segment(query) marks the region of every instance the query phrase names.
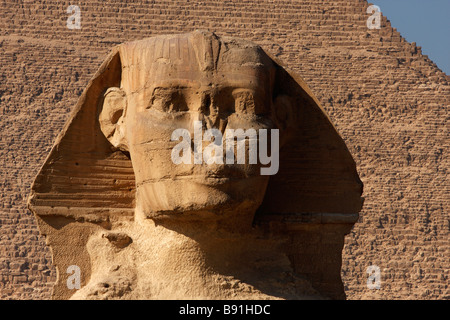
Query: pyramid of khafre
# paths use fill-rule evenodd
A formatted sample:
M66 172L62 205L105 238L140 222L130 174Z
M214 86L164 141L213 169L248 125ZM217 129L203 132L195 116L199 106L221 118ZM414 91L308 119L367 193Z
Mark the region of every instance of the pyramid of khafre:
M76 1L81 10L81 29L69 29L67 8L71 3L67 1L47 0L37 2L5 0L0 5L0 237L0 299L48 299L57 275L51 261L51 253L38 229L33 215L27 210L26 201L34 178L87 83L112 47L122 42L157 35L207 29L222 35L232 35L253 41L277 57L302 77L318 98L345 141L354 158L364 186L365 202L359 220L345 240L341 272L347 298L418 299L449 299L449 259L448 136L449 78L414 44L407 43L383 16L380 29L367 29L369 2L360 0L275 0L133 1ZM367 268L378 265L381 284L379 289L369 289ZM311 259L334 259L312 251L307 256Z

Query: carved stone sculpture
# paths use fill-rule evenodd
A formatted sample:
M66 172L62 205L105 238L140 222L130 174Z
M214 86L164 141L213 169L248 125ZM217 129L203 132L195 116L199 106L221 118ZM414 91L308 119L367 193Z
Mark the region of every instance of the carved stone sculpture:
M341 251L345 234L349 232L362 206L362 184L357 174L354 162L344 143L306 84L257 45L243 40L218 36L204 30L185 34L154 37L117 46L106 59L86 89L35 181L29 203L50 246L58 276L53 295L56 299L289 299L345 297L340 276ZM174 163L171 157L175 144L171 134L179 128L194 134L196 121L202 123L201 133L213 128L224 134L226 129L279 129L279 171L273 175L261 175L261 164ZM81 288L77 290L67 285L70 265L81 269ZM201 142L192 146L192 157L207 146Z

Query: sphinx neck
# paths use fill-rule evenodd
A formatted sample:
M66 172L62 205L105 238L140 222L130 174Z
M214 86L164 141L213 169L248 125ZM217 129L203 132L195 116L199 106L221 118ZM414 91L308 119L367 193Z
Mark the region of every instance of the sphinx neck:
M186 299L296 299L309 298L316 295L310 284L293 272L290 260L287 256L284 236L267 235L256 228L252 228L251 223L237 226L231 217L223 215L223 219L183 220L173 218L165 220L140 219L137 213L134 221L119 221L113 224L110 231L101 230L91 236L87 244L87 248L91 258L92 271L89 283L75 293L72 299ZM245 220L237 220L243 224Z
M171 219L164 221L147 220L136 221L137 226L135 234L138 251L137 263L142 266L135 269L143 275L137 277L147 281L145 287L150 288L156 298L161 299L170 298L185 299L264 298L271 297L274 289L268 287L269 280L273 282L286 282L280 277L292 271L289 259L281 249L283 240L265 237L247 221L238 227L234 222L228 222L220 219L214 220L191 221Z

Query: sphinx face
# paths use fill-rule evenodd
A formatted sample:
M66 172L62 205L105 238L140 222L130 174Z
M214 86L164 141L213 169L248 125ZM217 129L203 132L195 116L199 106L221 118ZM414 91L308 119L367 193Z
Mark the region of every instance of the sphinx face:
M153 61L145 76L140 75L144 68L128 69L122 81L127 101L126 113L123 117L123 129L127 147L131 158L136 178L137 192L137 209L149 218L159 218L173 217L181 213L185 216L215 216L225 212L251 208L256 211L264 196L269 177L261 174L259 161L250 163L249 151L251 145L248 138L245 144L245 163L238 163L238 142L233 139L235 145L230 152L234 153L234 162L227 161L225 146L230 149L230 143L225 142L229 129L242 130L254 129L257 134L260 129L270 129L275 128L271 119L272 99L272 61L262 54L260 49L251 48L243 51L229 51L227 55L219 59L219 65L214 68L204 68L195 56L190 56L189 61L159 58ZM204 155L208 147L214 144L223 148L223 161L208 164ZM173 148L182 141L190 148L183 151L190 160L178 164L173 161ZM211 128L222 135L223 141L218 141L205 135ZM186 133L184 137L173 139L173 132L180 129ZM142 83L145 77L145 84L136 89L135 83Z

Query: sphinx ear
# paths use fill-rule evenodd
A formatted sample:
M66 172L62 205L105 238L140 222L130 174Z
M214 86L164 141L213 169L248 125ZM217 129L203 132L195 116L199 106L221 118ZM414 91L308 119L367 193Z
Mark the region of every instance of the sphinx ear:
M299 116L299 110L296 109L296 104L294 98L286 94L282 93L275 97L272 106L272 119L275 124L280 131L280 145L283 146L298 126Z
M298 125L298 110L295 109L295 102L293 98L288 95L284 94L279 94L274 100L272 113L274 122L278 128L283 134L281 135L282 139L290 134L287 133L290 132Z
M125 134L125 117L127 105L127 99L126 94L122 89L115 87L111 87L105 93L99 116L99 121L101 130L110 143L115 147L123 151L128 151L128 145Z

